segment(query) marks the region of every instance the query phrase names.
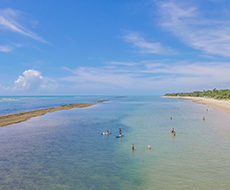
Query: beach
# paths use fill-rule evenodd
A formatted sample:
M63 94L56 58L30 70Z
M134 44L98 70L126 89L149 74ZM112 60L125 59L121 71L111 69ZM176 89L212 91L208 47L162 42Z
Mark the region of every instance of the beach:
M230 113L230 100L220 100L212 98L201 97L197 97L181 96L162 96L164 97L171 98L175 98L191 100L194 102L210 106L216 109L218 109L224 111L228 113Z
M13 124L22 122L30 119L30 118L44 115L47 113L63 110L66 110L76 108L80 108L87 107L95 105L95 103L87 103L83 104L76 104L62 105L58 107L54 107L50 108L42 109L31 111L17 113L3 116L0 116L0 127L1 127ZM99 101L102 102L104 101Z

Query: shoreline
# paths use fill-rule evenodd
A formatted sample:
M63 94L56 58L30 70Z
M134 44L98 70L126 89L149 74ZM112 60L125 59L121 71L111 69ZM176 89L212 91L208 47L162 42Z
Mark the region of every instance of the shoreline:
M97 102L102 102L107 101L109 100L101 100L99 101L95 101L95 103L90 103L76 104L62 105L58 107L54 107L41 109L37 110L22 112L1 116L0 117L0 127L8 126L9 125L18 123L29 120L30 119L33 117L41 116L47 114L45 113L49 113L62 110L67 110L75 108L80 108L89 107L95 105L96 105Z
M198 97L182 96L164 96L162 97L169 98L177 98L181 99L192 100L194 102L210 106L216 109L224 111L228 113L230 113L230 100L219 100L212 98Z

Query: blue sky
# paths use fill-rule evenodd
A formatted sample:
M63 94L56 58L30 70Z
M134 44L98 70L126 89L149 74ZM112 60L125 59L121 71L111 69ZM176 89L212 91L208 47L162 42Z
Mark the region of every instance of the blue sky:
M161 95L168 92L180 92L211 89L215 88L220 89L230 88L230 2L226 0L173 0L169 1L145 0L120 0L114 1L102 0L98 1L92 0L67 0L63 1L31 0L0 0L0 95Z

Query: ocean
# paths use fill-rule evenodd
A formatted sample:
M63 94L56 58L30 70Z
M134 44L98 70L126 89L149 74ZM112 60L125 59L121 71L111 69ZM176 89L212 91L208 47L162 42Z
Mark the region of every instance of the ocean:
M205 190L215 189L228 190L230 186L230 119L229 114L192 101L172 98L163 98L158 96L54 96L46 97L0 97L0 115L8 114L39 109L73 103L92 103L97 100L109 100L90 107L59 111L33 118L27 121L0 128L0 190L32 190L36 189L49 190L69 189L90 190L106 189L123 190L138 190L142 189L149 190ZM123 138L117 138L119 128L122 128ZM100 135L107 130L112 131L111 135ZM175 128L176 136L172 135L171 128ZM135 150L130 149L134 143ZM206 119L203 122L203 115ZM146 148L151 145L151 149Z

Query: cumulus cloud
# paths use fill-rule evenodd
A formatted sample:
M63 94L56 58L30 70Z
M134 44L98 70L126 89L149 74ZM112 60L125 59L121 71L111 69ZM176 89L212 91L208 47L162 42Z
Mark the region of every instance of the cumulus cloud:
M11 9L0 9L0 29L4 30L8 30L26 36L44 43L46 43L46 42L43 38L32 32L20 23L20 17L23 13L22 12Z
M14 81L14 90L26 91L31 90L55 90L58 86L58 85L54 80L46 78L43 77L39 71L31 69L30 69L23 72L23 76L19 76L17 80Z
M210 18L210 15L214 16L210 10L206 16L205 13L200 11L199 7L191 6L185 4L179 3L182 1L173 1L175 2L170 1L166 2L164 2L159 4L160 24L166 29L172 32L176 36L181 39L181 41L185 43L191 47L195 49L201 50L208 54L218 55L228 57L230 57L230 20L225 18L225 19L221 18L221 17L213 19L214 18Z
M125 36L125 40L130 43L131 43L135 46L139 48L141 53L154 54L173 54L175 53L172 49L167 47L163 47L161 43L159 42L154 42L156 43L150 42L148 42L142 37L137 33L132 32L134 33L129 33L129 34Z

